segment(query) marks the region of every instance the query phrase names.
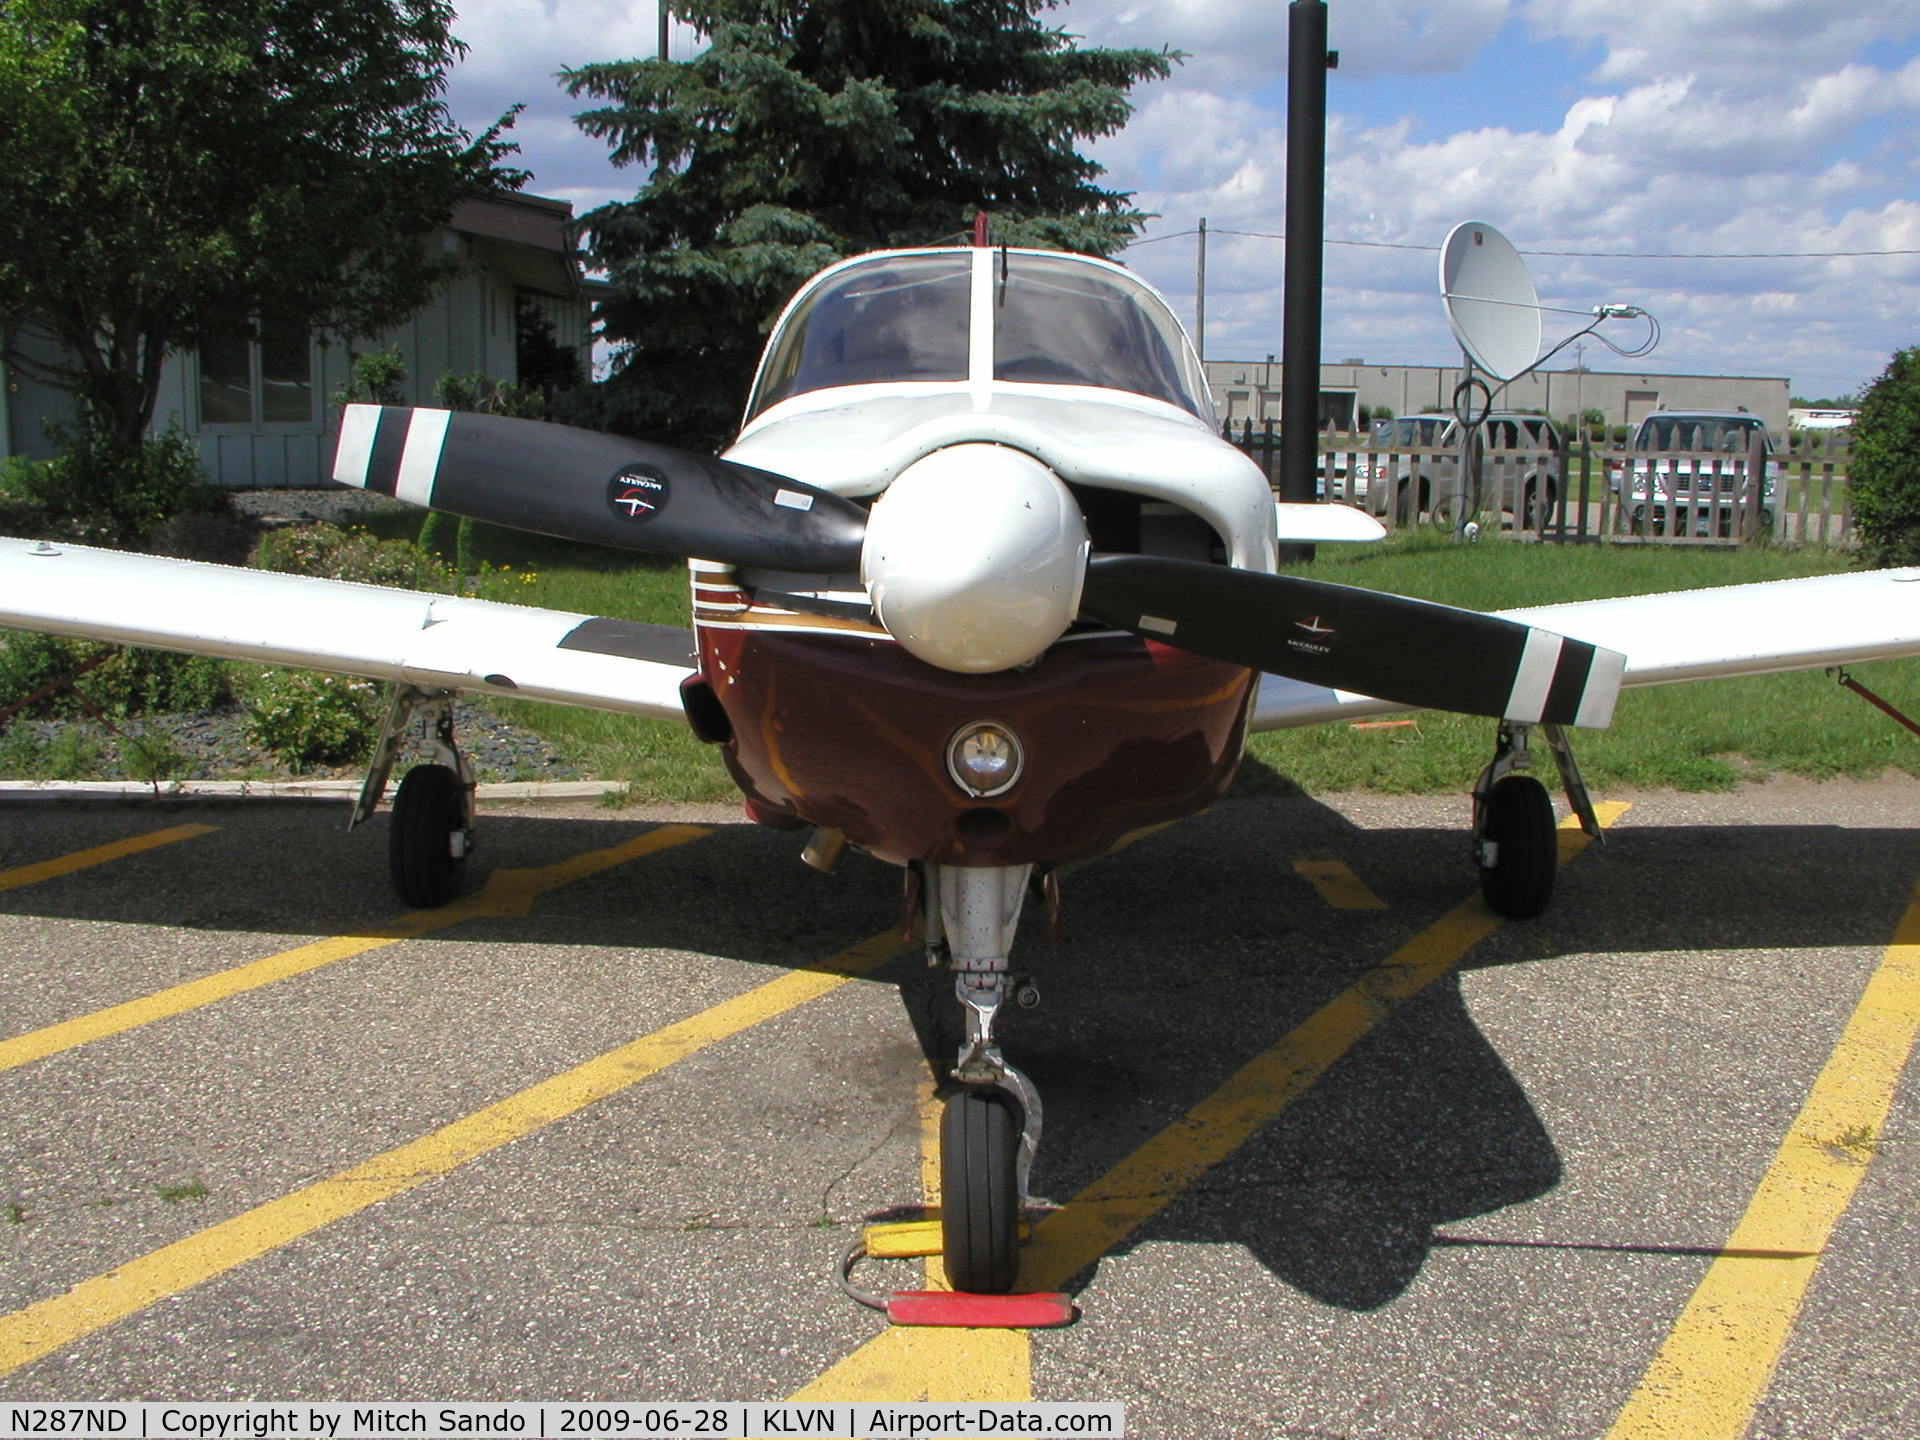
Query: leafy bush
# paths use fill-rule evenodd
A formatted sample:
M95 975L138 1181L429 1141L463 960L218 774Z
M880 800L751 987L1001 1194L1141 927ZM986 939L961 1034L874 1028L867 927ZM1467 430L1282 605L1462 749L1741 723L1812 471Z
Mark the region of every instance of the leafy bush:
M35 726L11 725L0 739L0 774L9 778L66 781L92 778L98 774L106 758L104 746L91 728L79 725L62 725L47 733Z
M142 548L161 523L188 514L217 515L229 512L228 492L210 483L191 440L175 425L160 436L131 447L84 425L54 432L64 452L48 461L11 460L0 481L9 497L41 517L43 531L53 537L122 548Z
M1872 566L1920 564L1920 346L1896 352L1881 376L1867 389L1852 427L1849 480L1863 553Z
M435 404L449 410L488 413L514 418L541 419L546 415L546 398L538 387L524 387L512 380L497 380L482 371L464 373L449 373L442 376L434 386Z
M231 696L227 665L212 658L128 647L78 680L80 689L97 709L111 718L202 710L222 704ZM89 660L121 649L110 644L22 632L4 632L4 644L0 644L0 709L18 702L42 687L67 678ZM72 716L86 713L68 689L44 697L25 713L45 717Z
M458 587L454 569L415 542L399 539L381 540L361 531L346 531L327 523L283 528L266 534L255 548L250 562L255 568L401 588L451 593Z
M363 758L372 745L385 709L383 687L373 680L295 670L253 669L244 672L238 687L249 712L248 737L293 770L347 763Z
M130 778L148 782L156 787L181 775L187 767L186 759L170 738L161 731L140 731L126 736L121 746L121 763Z
M339 408L352 403L369 403L383 405L405 405L406 364L396 343L380 350L351 354L347 381L329 396L330 403Z

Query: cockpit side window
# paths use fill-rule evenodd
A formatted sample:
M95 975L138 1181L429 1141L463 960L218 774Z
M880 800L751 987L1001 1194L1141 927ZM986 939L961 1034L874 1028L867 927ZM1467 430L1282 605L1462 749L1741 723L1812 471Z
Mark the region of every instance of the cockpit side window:
M994 258L994 379L1003 382L1083 385L1120 390L1163 400L1204 418L1212 416L1207 391L1175 322L1152 293L1126 276L1065 257L1002 253Z
M968 376L970 265L965 255L899 256L849 269L820 286L786 321L765 366L749 412L753 415L790 396L831 387L895 381L964 381Z

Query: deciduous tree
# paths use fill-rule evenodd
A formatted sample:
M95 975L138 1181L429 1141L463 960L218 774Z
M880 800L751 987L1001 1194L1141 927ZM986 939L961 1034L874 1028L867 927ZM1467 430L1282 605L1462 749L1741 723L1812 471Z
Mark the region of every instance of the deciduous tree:
M1864 555L1877 566L1920 564L1920 346L1896 352L1881 376L1866 390L1851 428L1850 490Z
M462 197L525 179L501 164L511 149L499 136L512 114L477 139L455 125L440 98L448 69L464 48L450 34L454 8L442 0L5 0L0 18L0 339L30 327L60 342L61 360L9 350L9 361L73 390L90 434L135 447L152 421L164 357L173 350L270 328L366 336L412 312L445 274L449 263L425 243Z

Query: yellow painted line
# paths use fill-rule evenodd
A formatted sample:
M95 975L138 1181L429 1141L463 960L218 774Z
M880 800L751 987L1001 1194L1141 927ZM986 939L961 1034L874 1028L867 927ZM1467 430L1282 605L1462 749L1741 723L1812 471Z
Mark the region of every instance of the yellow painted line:
M593 1059L370 1160L79 1283L67 1292L0 1317L0 1376L30 1363L138 1312L329 1225L407 1191L620 1092L717 1042L785 1013L887 963L906 948L891 929L807 969L787 974Z
M1314 1083L1330 1065L1404 1001L1445 974L1500 922L1477 898L1455 909L1229 1080L1220 1089L1061 1209L1040 1220L1022 1257L1020 1283L1022 1290L1056 1290L1237 1148ZM1031 1345L1026 1331L891 1327L874 1337L789 1398L792 1402L1023 1401L1031 1400ZM922 1181L928 1196L938 1196L938 1109L929 1086L922 1100ZM1579 854L1589 841L1571 818L1559 828L1561 863ZM1602 826L1612 826L1629 806L1617 803L1595 806ZM946 1288L940 1259L927 1260L928 1288Z
M1606 1439L1614 1440L1684 1437L1688 1440L1739 1440L1769 1383L1825 1247L1865 1174L1920 1027L1920 894L1918 890L1822 1071L1723 1251L1708 1270Z
M1313 885L1324 900L1334 908L1345 910L1383 910L1388 907L1341 861L1296 860L1293 867L1296 873Z
M1031 1352L1027 1332L1012 1330L890 1326L790 1397L791 1403L940 1402L1020 1403L1031 1399ZM922 1190L929 1205L937 1205L940 1191L939 1134L942 1107L930 1083L923 1086L920 1098ZM925 1289L949 1290L941 1257L936 1252L925 1260Z
M165 828L39 863L0 872L0 891L10 890L66 875L151 849L213 832L220 827L199 824L189 824Z
M629 860L676 846L712 833L710 828L667 824L612 847L585 853L543 868L494 871L481 891L439 908L410 912L377 929L317 941L0 1042L0 1073L78 1046L185 1012L385 946L426 935L475 918L526 915L539 895ZM210 827L179 827L199 831Z
M1502 923L1476 896L1448 913L1246 1065L1200 1103L1036 1226L1033 1242L1023 1256L1022 1287L1055 1290L1152 1217L1255 1134L1320 1079L1335 1062L1405 1002L1452 971L1467 953ZM1583 851L1589 840L1571 817L1559 829L1560 860L1564 863ZM1628 807L1618 803L1595 806L1602 826L1612 825Z

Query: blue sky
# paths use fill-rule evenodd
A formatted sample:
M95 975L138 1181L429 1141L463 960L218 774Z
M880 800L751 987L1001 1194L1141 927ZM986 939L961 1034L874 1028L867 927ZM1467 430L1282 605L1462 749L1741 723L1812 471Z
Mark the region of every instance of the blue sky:
M1454 221L1471 218L1499 225L1528 257L1543 302L1583 310L1604 301L1642 305L1661 321L1661 348L1637 362L1590 345L1584 359L1593 370L1786 375L1809 398L1851 390L1872 380L1893 350L1920 343L1920 253L1837 256L1831 252L1920 251L1920 0L1668 0L1660 6L1625 6L1614 0L1329 0L1330 43L1343 57L1330 79L1328 238L1433 247L1417 251L1328 246L1323 356L1386 363L1454 363L1458 357L1435 298L1434 252ZM1286 5L1270 0L1073 0L1053 13L1058 24L1094 43L1173 47L1192 56L1169 81L1140 88L1131 125L1091 148L1115 186L1161 216L1126 260L1193 316L1196 222L1205 215L1212 230L1283 232ZM652 53L657 23L652 5L598 0L467 0L455 30L472 47L448 96L461 122L477 128L513 100L529 106L516 132L536 191L572 200L578 210L630 194L643 176L611 168L603 147L571 126L574 105L550 78L559 67ZM1209 247L1206 351L1215 358L1258 358L1279 348L1283 243L1214 234ZM1655 256L1817 252L1812 258L1671 260ZM1546 251L1626 253L1644 259L1575 258Z

